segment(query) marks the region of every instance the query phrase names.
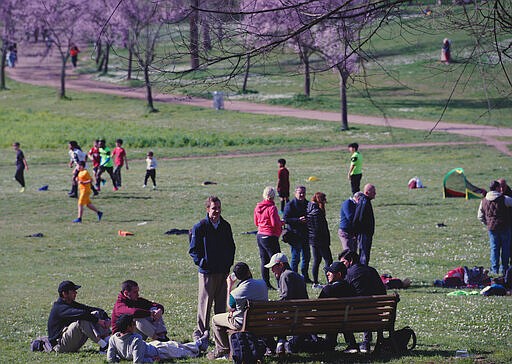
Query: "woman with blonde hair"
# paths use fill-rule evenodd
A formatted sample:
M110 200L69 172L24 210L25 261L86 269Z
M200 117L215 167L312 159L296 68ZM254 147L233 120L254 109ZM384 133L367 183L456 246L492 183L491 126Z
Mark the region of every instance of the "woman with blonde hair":
M325 210L325 205L327 201L325 193L320 192L316 192L308 204L307 211L307 219L309 243L312 248L313 258L312 272L313 278L313 287L317 288L319 284L319 267L323 257L326 266L330 266L333 261L332 254L330 248L330 235Z
M275 289L270 282L269 269L265 268L265 264L269 263L271 257L276 253L281 252L279 242L279 238L282 231L282 223L278 213L278 210L274 201L276 194L275 188L268 186L263 190L263 200L257 204L254 210L254 222L258 229L256 237L258 245L261 264L261 274L269 289Z

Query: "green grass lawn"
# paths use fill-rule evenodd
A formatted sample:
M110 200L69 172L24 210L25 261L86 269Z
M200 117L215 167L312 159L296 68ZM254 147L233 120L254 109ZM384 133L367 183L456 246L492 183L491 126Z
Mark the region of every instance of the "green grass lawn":
M10 83L11 90L0 93L0 132L3 137L0 146L0 229L2 236L0 263L0 287L4 293L1 300L0 344L1 362L67 363L71 362L102 363L106 359L95 353L96 347L89 343L81 353L61 355L33 353L29 351L30 340L45 333L47 318L59 281L70 279L81 286L77 300L111 310L122 281L130 278L139 282L143 296L161 302L168 309L165 318L172 339L189 341L195 322L197 283L196 269L187 253L189 237L164 235L171 228L187 229L204 216L204 199L211 194L219 195L223 203L223 215L232 225L237 246L236 261L247 261L257 277L259 262L255 236L243 233L254 230L252 213L264 187L277 183L277 157L287 158L292 184L306 184L309 199L315 191L325 192L328 198L327 213L334 256L341 250L336 234L339 215L339 204L350 195L350 187L346 177L348 151L306 152L297 149L346 145L354 140L364 144L396 143L396 149L361 149L365 161L363 183L372 182L378 187L374 206L377 223L371 262L379 271L401 278L410 277L413 282L411 289L401 291L396 328L411 325L418 335L418 348L403 358L378 358L371 361L398 363L426 363L453 362L456 349L467 349L473 357L456 362L508 363L512 360L511 341L512 302L510 297L448 297L448 290L433 287L431 283L456 266L490 265L487 231L476 219L478 200L442 199L441 185L444 174L455 167L463 167L472 184L486 188L491 178L510 177L512 171L509 158L486 146L474 145L415 148L399 148L398 144L424 140L421 132L359 126L346 133L340 132L333 123L267 117L159 104L160 114L144 114L143 102L113 97L70 93L72 101L56 101L53 90ZM67 197L70 180L66 144L69 139L77 139L86 149L97 136L106 137L110 145L116 137L124 138L131 170L123 172L123 188L114 194L109 183L92 202L106 214L100 224L91 211L85 211L82 225L71 224L76 215L76 200ZM14 153L9 147L13 140L20 141L29 163L26 192L21 194L12 178ZM294 355L287 362L318 363L367 362L369 358L344 356L339 353L326 355ZM144 153L152 148L159 163L157 173L158 190L141 189L145 170ZM417 174L428 188L420 190L407 190L407 181ZM172 139L189 135L205 141L197 145L171 143ZM470 140L434 132L431 141ZM119 229L134 232L133 237L118 237ZM38 186L49 185L48 192L38 192ZM45 234L43 238L25 237L38 232ZM201 358L182 361L192 363L208 361ZM319 177L317 182L306 182L311 175ZM249 152L266 152L262 155L242 155ZM207 179L218 184L202 186ZM282 243L283 252L289 253L289 248ZM311 298L317 294L308 287ZM437 228L442 221L447 227Z

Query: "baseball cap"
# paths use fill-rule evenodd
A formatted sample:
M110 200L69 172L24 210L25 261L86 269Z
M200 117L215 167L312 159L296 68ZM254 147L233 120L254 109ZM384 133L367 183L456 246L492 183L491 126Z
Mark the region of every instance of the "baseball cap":
M59 294L62 292L67 291L80 289L79 288L82 286L74 284L72 281L66 280L67 281L62 281L59 285L58 290Z
M340 273L346 274L346 267L343 263L339 261L335 261L329 266L327 266L323 269L327 272L336 273Z
M270 262L264 266L266 267L264 268L271 268L275 265L279 263L288 263L288 259L285 254L281 253L277 253L272 256Z

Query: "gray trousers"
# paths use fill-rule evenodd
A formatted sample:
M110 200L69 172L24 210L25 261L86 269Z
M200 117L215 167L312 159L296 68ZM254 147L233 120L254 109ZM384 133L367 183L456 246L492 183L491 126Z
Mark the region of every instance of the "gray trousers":
M105 329L90 321L82 320L73 322L63 329L62 335L56 346L54 346L53 350L60 353L73 352L77 352L85 343L89 339L97 343L100 339L109 335L111 329Z
M197 321L197 325L193 335L194 340L200 339L204 332L210 328L210 318L212 305L214 305L214 313L217 314L226 312L227 298L227 281L226 283L227 274L223 273L209 274L198 273L198 298Z

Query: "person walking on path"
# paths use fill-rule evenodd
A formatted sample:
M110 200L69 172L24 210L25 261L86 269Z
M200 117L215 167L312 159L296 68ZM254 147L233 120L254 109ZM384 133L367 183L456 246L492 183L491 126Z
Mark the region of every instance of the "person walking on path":
M116 185L119 189L122 185L122 180L121 171L123 166L126 166L126 170L129 170L128 162L125 149L122 147L123 143L123 139L116 139L116 146L112 152L112 157L114 160L114 175L116 179Z
M14 178L21 186L20 192L23 193L25 190L25 184L24 171L29 169L28 164L24 156L23 152L20 148L20 143L18 142L14 142L12 146L16 154L16 160L15 164L16 166L16 170Z
M278 168L278 174L277 191L280 198L281 206L280 212L284 212L285 205L289 202L290 190L289 172L286 166L286 160L282 158L278 159L279 170Z
M487 227L490 243L490 262L491 264L490 271L495 274L500 274L500 269L503 276L507 272L509 265L511 238L510 219L509 208L512 207L512 198L508 196L504 195L500 192L501 187L498 181L491 181L489 188L490 190L482 200L479 206L477 217Z
M275 188L268 186L263 190L263 200L258 203L257 204L254 210L254 222L258 229L256 237L259 250L262 277L269 289L276 289L271 285L270 280L269 269L265 267L275 253L281 252L279 240L282 230L282 223L275 205L274 201L276 194Z
M348 149L351 154L350 161L350 165L348 173L348 179L350 179L352 195L361 190L360 189L360 184L362 177L362 165L363 161L361 153L358 150L359 146L358 143L352 143L348 145Z
M82 223L82 218L84 206L86 206L97 214L98 221L101 221L104 212L99 211L91 202L90 197L91 191L92 179L89 173L85 168L85 161L79 161L77 165L78 165L78 169L77 182L79 186L79 193L80 193L78 201L78 217L72 223Z
M360 258L360 263L364 265L369 265L370 255L375 227L375 221L373 209L371 201L376 197L376 189L374 185L370 184L366 184L364 187L364 195L361 196L358 202L354 216L354 227L357 234L357 240Z
M76 69L77 65L78 53L80 52L79 48L75 45L73 45L70 49L69 53L71 58L71 61L74 69L75 67Z
M234 260L236 247L233 237L231 226L221 215L221 200L216 196L210 196L205 202L207 217L192 227L190 238L189 253L198 269L198 302L196 327L192 335L194 341L199 340L210 329L210 315L213 304L215 314L226 312L228 288L226 279Z
M284 222L288 225L288 229L292 231L297 241L290 243L291 255L291 269L297 273L300 259L302 253L301 273L303 276L306 283L313 283L309 277L309 265L311 257L311 252L308 237L307 217L306 219L308 202L306 199L306 187L301 185L300 185L295 188L295 196L285 207L283 218Z

